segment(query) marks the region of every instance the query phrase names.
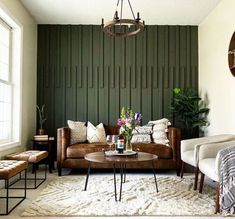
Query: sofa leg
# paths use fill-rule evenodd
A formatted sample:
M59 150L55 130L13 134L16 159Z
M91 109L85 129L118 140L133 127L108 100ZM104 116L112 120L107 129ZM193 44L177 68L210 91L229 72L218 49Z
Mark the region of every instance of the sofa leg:
M176 172L177 176L180 176L181 169L179 168L175 170L177 171Z
M58 168L58 176L61 176L62 174L62 168Z
M181 161L181 168L180 177L183 178L184 170L184 163L185 162Z
M215 214L219 213L220 211L220 206L219 202L220 196L220 184L221 183L217 182L216 189L216 201Z
M204 181L204 176L206 176L202 173L201 172L201 176L199 189L199 193L202 193Z
M195 172L195 177L194 186L194 190L197 190L198 178L199 173L199 169L200 168L196 167Z

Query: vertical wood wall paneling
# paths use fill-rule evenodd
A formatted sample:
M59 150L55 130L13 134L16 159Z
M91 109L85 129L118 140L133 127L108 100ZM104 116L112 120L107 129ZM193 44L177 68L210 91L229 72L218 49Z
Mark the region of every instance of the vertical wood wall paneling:
M143 45L142 43L143 50L143 54L142 59L143 59L141 68L142 80L142 97L141 95L142 103L142 109L141 111L143 115L142 124L144 124L148 123L148 119L146 115L151 115L151 100L149 90L151 87L150 88L149 83L148 78L149 80L148 73L148 46L150 42L149 43L148 38L149 32L148 27L146 27L146 31L144 31L142 35L143 39Z
M120 83L120 105L122 106L129 107L127 100L127 89L128 91L127 84L127 79L126 64L126 40L129 40L127 39L122 37L118 39L116 39L121 41L121 62ZM122 31L124 31L123 29Z
M187 46L186 44L187 49L186 64L186 72L187 78L186 83L186 87L190 87L190 85L192 81L190 65L191 59L191 33L190 35L191 31L189 26L188 25L186 32L186 40Z
M169 55L170 45L170 33L169 26L166 26L165 29L165 43L164 41L165 47L164 45L165 54L163 70L164 80L164 86L162 90L163 106L162 104L163 110L162 108L163 116L161 117L171 118L170 109L171 91L169 87L170 83L169 81L170 79L170 66L169 68L170 63L169 59L170 53Z
M158 72L157 72L159 80L158 81L158 86L159 90L158 95L158 105L159 117L161 117L161 119L164 115L163 108L164 110L164 101L163 97L164 83L164 75L165 59L165 37L166 31L165 33L166 26L159 26L158 31L158 68Z
M68 63L69 58L68 57L69 52L70 48L69 39L68 40L69 34L70 26L62 26L61 28L60 47L61 45L60 59L61 67L62 91L61 103L60 107L64 110L62 111L63 119L62 117L63 124L66 124L66 120L69 119L68 116L70 117L68 113L67 115L67 110L69 113L70 104L66 94L67 88L68 72L68 69L70 65L70 63ZM73 102L73 100L70 101Z
M120 78L121 80L121 75L122 57L122 42L120 38L115 38L114 45L114 54L115 72L116 90L116 99L115 97L116 104L118 115L119 117L120 111L121 106L122 108L121 101L121 83Z
M115 69L116 71L115 64L115 38L111 38L110 47L110 59L109 78L109 92L108 90L109 98L109 124L115 125L118 117L119 115L119 110L117 93L116 74Z
M99 90L99 118L104 124L108 124L109 122L109 89L110 85L109 80L109 73L111 58L110 52L110 48L112 44L112 38L108 37L105 35L104 34L102 40L103 40L102 44L103 44L102 54L103 60L102 58L103 66L103 71L99 73L101 74L100 80L100 84L102 85Z
M142 106L142 84L143 86L142 81L143 77L142 73L143 61L143 43L144 37L143 39L144 31L136 36L136 64L137 88L137 92L135 94L137 98L138 102L138 105L134 110L141 112L143 115Z
M84 52L83 41L83 27L84 26L80 25L78 26L77 27L77 35L78 47L73 49L76 49L78 52L78 60L77 58L78 66L78 71L77 84L78 82L77 91L77 100L76 116L77 120L82 121L86 121L86 116L85 107L86 101L85 103L86 95L85 97L86 91L86 83L84 73L84 66L83 61L84 57L83 50Z
M74 53L73 48L74 50L73 41L73 28L70 24L68 27L67 34L67 61L65 70L66 86L66 95L65 99L66 107L66 117L64 122L65 122L66 125L66 120L70 119L71 120L76 120L76 108L73 106L76 106L76 95L74 91L75 88L76 90L76 82L74 73L73 68L73 55Z
M94 58L97 58L92 54L94 54L93 49L94 48L93 43L94 43L93 38L94 38L93 35L94 34L92 25L90 25L88 29L88 38L87 36L88 45L86 49L87 49L88 53L88 63L87 67L88 81L88 116L89 120L94 121L96 121L96 114L94 108L96 108L96 87L94 81L95 72L94 63Z
M146 56L147 74L147 81L148 87L147 85L148 92L147 90L148 101L148 105L147 110L148 108L148 115L150 115L150 117L153 117L153 75L154 57L154 49L152 49L152 48L154 44L154 26L148 26L148 34L146 39L147 43L146 50Z
M49 135L50 133L50 129L51 131L53 127L52 118L53 120L52 116L53 102L52 100L51 102L52 96L52 92L53 90L51 84L52 86L52 79L53 81L52 74L52 67L50 63L52 62L51 42L51 38L50 37L52 34L50 27L49 27L45 29L46 33L45 50L46 51L45 58L45 64L43 70L43 89L44 99L42 104L45 104L45 112L47 119L44 124L44 127L48 127L46 129L46 133L47 131Z
M44 53L44 48L40 50L38 50L37 63L38 61L37 70L37 105L41 105L42 101L43 101L42 90L42 85L43 85L42 81L43 67L44 61L43 57ZM40 32L38 32L38 37L37 46L39 49L39 45L44 46L45 39L44 28L42 27ZM36 115L37 121L37 130L39 127L39 121L38 123L39 118L38 114L38 110L36 110L37 116ZM37 131L36 129L35 131Z
M102 120L103 119L103 115L99 113L102 111L101 104L102 98L100 98L101 89L104 88L104 34L105 33L101 32L100 37L100 43L99 41L100 47L99 63L98 74L98 78L97 82L98 84L98 94L97 92L98 100L98 114L97 112L98 118L98 122Z
M79 52L77 48L79 47L78 42L78 37L77 26L71 26L70 40L71 40L70 46L71 46L70 54L71 64L71 92L70 90L71 98L73 99L71 107L72 111L71 113L72 115L71 119L77 120L77 104L78 106L77 97L77 89L79 85L81 88L81 84L79 76L81 76L81 74L78 75L79 69L78 61L79 57Z
M159 81L158 66L158 52L159 46L158 30L158 26L153 26L154 30L154 37L152 45L151 44L153 51L153 58L154 56L153 65L153 80L152 85L153 83L152 92L152 118L158 118L160 117L158 108L159 98L159 92L158 85Z
M180 87L180 70L179 72L180 68L180 28L179 26L175 26L175 32L174 36L175 40L175 51L176 49L174 60L175 58L175 77L174 75L175 81L173 87L173 88L176 87Z
M191 87L198 88L198 28L194 26L147 26L146 30L134 37L126 38L111 38L106 36L100 31L100 26L92 25L38 25L38 73L37 77L38 81L37 88L38 93L37 102L40 106L44 103L46 104L48 120L45 124L46 129L49 134L56 134L56 129L67 124L67 119L85 121L89 120L95 124L102 122L106 124L115 124L120 112L122 106L131 107L136 111L142 112L143 116L143 125L149 121L166 117L173 119L169 110L173 87Z
M46 38L46 27L45 27L40 30L42 31L38 33L38 48L40 44L42 46L42 50L38 51L38 62L40 62L40 65L37 65L37 71L38 69L37 76L37 105L39 105L41 107L44 103L44 83L43 84L44 77L43 79L45 64L46 66L45 59L46 61L45 54L46 45L45 42L47 41ZM37 128L39 128L39 119L38 110L37 113Z
M133 46L132 42L132 38L128 37L127 39L126 37L125 54L125 77L123 79L127 82L125 83L126 87L126 91L125 89L126 95L126 107L131 106L131 76L132 72L133 60L132 55L133 57L133 52L132 48Z
M93 40L92 44L93 46L92 50L93 74L93 97L93 107L91 107L93 111L94 115L94 119L93 122L98 125L99 119L99 78L100 57L100 40L102 32L100 30L100 26L93 26L92 40Z
M180 87L186 87L186 83L185 70L186 66L187 52L187 39L186 30L187 26L186 29L184 26L180 26Z
M65 125L63 119L63 107L65 107L61 104L65 104L63 102L63 91L62 86L63 82L62 77L61 56L60 58L61 50L61 26L57 25L59 26L56 26L56 36L55 34L54 39L56 42L56 49L57 51L55 55L56 61L56 66L55 79L54 79L56 84L54 90L55 88L54 95L55 93L54 100L55 105L54 118L54 123L55 129L59 126L60 127ZM54 131L55 134L55 130Z
M48 119L50 119L50 125L49 129L50 133L47 133L52 136L54 135L54 132L51 130L55 130L55 113L54 113L56 109L55 108L55 85L56 81L55 79L57 60L57 56L56 58L57 50L57 36L56 38L54 37L58 35L57 34L57 28L52 28L50 32L50 37L49 42L50 40L50 52L49 50L50 57L50 61L49 65L51 69L50 74L50 100L49 98L50 103L48 106L48 107L50 110L50 114Z
M138 67L137 60L137 55L138 57L137 50L137 39L136 37L132 37L131 39L132 43L132 56L131 75L131 105L133 109L134 110L138 111L140 108L140 99L139 95L137 95L139 91L138 80L138 70L137 65Z
M191 29L190 38L191 36L191 42L190 46L191 50L191 60L190 60L193 71L191 74L192 74L192 79L191 84L192 82L192 87L197 88L198 88L198 28L196 26L192 26Z

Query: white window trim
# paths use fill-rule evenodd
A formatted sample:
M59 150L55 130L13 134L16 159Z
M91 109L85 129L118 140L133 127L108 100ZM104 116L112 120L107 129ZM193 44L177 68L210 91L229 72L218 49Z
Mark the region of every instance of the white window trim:
M0 151L2 151L14 148L21 146L22 134L22 69L23 53L22 49L23 41L23 27L19 21L14 17L4 5L0 2L0 16L4 23L5 23L12 28L12 47L14 50L13 54L12 52L11 74L12 80L11 80L14 85L14 81L18 81L17 86L20 86L15 90L17 91L14 95L16 100L18 101L13 102L17 105L15 108L15 104L12 109L17 111L13 113L13 117L17 112L17 119L13 119L13 121L16 121L17 125L13 124L13 128L15 129L13 133L15 133L19 136L12 136L15 140L17 137L17 141L13 141L5 144L1 144L0 149Z

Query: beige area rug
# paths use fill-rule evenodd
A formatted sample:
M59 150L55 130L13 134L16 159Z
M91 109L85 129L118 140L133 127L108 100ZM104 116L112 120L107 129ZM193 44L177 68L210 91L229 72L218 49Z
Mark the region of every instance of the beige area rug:
M215 207L215 190L204 185L203 195L192 189L193 183L193 177L187 177L183 179L177 177L157 177L159 191L157 194L155 186L153 175L127 175L127 180L123 187L122 202L115 202L114 197L114 192L113 177L110 173L110 176L96 175L91 175L89 179L88 187L87 191L83 191L85 182L85 176L67 176L59 177L50 183L42 192L37 199L32 202L23 213L22 216L132 216L143 215L147 216L174 215L213 215Z

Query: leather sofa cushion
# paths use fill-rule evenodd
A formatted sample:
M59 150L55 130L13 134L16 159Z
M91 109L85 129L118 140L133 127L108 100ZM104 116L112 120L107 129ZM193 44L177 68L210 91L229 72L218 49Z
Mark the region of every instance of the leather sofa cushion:
M101 151L104 149L108 149L109 146L107 144L97 143L82 143L80 144L74 144L67 147L67 158L84 158L85 154L95 152ZM133 145L133 150L144 152L146 152L158 155L159 158L168 159L172 159L173 155L173 153L172 148L165 145L150 143L151 144L135 143L131 145Z
M133 146L133 150L155 154L159 157L157 158L166 159L172 159L173 155L173 152L171 147L165 145L152 143L145 144L143 143L133 143L132 146Z
M74 144L67 147L67 158L84 158L85 154L94 152L98 152L104 150L104 149L108 149L109 146L107 144L101 143L82 143L78 144Z

